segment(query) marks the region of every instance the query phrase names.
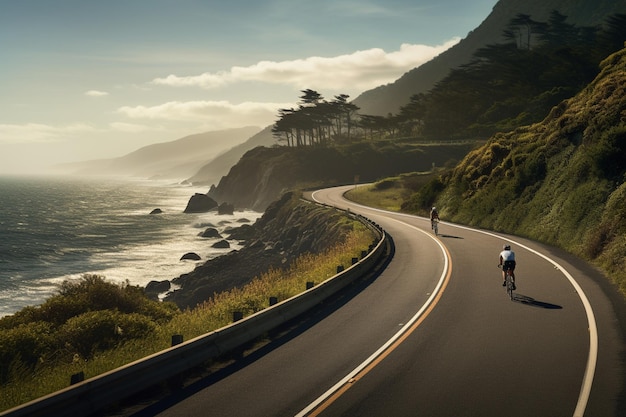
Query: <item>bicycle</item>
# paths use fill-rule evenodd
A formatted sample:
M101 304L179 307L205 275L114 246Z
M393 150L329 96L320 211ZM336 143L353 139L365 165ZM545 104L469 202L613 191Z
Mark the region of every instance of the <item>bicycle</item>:
M437 218L435 218L431 220L431 227L434 232L435 235L438 236L438 227L439 219Z
M505 285L506 291L511 301L512 299L513 301L514 297L514 296L513 292L516 288L513 276L513 272L510 268L505 271ZM501 268L501 265L498 265L498 268Z

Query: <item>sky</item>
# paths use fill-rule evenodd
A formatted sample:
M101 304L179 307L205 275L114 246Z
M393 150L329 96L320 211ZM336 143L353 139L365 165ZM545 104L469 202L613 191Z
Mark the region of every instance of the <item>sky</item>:
M329 100L341 93L353 99L366 90L393 82L410 69L415 68L457 43L487 17L498 0L174 0L0 0L0 174L34 173L56 164L122 156L149 144L172 141L191 134L247 126L267 127L276 121L278 109L295 107L303 89L313 89Z

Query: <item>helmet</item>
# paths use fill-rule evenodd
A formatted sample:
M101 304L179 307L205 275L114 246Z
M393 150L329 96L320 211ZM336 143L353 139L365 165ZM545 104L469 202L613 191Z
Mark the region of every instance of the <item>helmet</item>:
M511 248L511 246L507 244L506 243L503 247L503 250L510 250Z
M432 209L433 211L436 210L436 207L433 206Z

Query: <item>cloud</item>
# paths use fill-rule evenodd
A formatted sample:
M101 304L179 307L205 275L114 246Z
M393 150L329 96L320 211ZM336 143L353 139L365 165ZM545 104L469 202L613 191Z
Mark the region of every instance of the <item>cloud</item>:
M63 126L55 126L33 123L23 125L9 124L0 124L0 143L32 143L55 142L62 142L81 133L89 133L97 131L94 127L79 123Z
M161 126L147 125L128 123L120 122L113 122L109 125L112 130L121 132L130 133L138 133L152 131L161 131L165 129Z
M92 97L100 97L107 96L110 94L107 92L95 90L90 90L83 93L87 96Z
M154 106L126 106L119 108L117 112L134 119L166 120L171 121L200 123L209 125L219 128L225 128L241 126L242 120L251 125L266 125L274 122L279 108L291 107L295 103L276 103L246 102L235 104L225 101L173 101Z
M177 87L197 87L209 89L239 82L252 81L277 84L288 84L300 88L331 89L336 90L349 89L369 89L395 81L402 74L430 60L459 42L460 38L455 38L441 45L435 46L408 44L402 44L398 51L386 52L382 49L375 48L329 58L323 57L314 57L280 62L262 61L248 67L234 66L230 70L191 76L179 76L172 74L166 77L153 79L153 84Z

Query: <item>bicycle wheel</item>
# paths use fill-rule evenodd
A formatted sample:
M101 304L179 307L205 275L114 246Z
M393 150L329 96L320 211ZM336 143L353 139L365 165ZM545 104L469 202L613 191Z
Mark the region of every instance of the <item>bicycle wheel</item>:
M507 273L506 282L506 288L510 299L513 300L514 297L513 292L514 285L513 283L513 279L511 275Z
M438 223L439 222L435 221L433 227L434 232L437 237L438 235Z

